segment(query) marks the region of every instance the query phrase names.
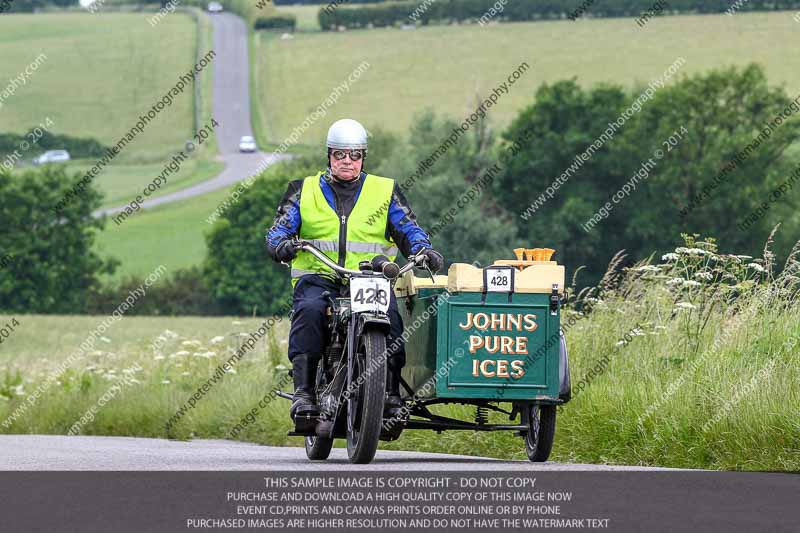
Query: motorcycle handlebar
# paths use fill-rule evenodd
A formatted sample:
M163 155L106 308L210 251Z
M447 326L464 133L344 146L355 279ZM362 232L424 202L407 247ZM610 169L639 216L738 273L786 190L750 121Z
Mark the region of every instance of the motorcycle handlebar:
M294 238L293 243L300 249L309 252L324 264L339 274L346 277L354 275L362 275L366 273L359 270L348 269L341 266L334 262L329 258L315 246L307 241ZM391 261L381 262L381 272L374 272L374 275L381 275L391 280L396 278L415 267L424 265L427 261L427 257L417 254L409 257L409 262L401 268Z

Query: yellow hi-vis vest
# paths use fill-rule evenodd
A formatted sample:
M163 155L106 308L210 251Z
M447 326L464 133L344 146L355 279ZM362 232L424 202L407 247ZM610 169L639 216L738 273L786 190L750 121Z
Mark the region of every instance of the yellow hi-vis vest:
M321 173L303 179L300 201L301 224L299 237L312 243L333 261L349 269L358 269L359 262L371 259L377 255L384 255L394 262L398 249L394 242L386 238L387 219L394 186L394 180L370 174L366 174L359 196L349 216L338 215L327 201L320 185ZM297 256L291 263L292 286L302 275L313 274L334 275L331 270L308 252L299 251ZM340 245L345 247L340 251Z

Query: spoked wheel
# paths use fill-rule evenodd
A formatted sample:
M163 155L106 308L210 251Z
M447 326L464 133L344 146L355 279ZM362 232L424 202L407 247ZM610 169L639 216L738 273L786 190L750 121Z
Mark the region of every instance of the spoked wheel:
M361 336L354 366L352 370L352 390L347 402L347 448L350 461L356 464L365 464L371 462L375 455L378 446L382 425L387 368L385 352L386 338L383 332L372 329L365 329Z
M327 438L315 436L305 436L305 448L307 456L310 460L324 460L329 457L333 444L333 438ZM320 364L317 371L316 384L316 388L318 401L318 405L321 405L321 394L328 382L321 364Z
M556 406L552 405L544 405L530 404L523 409L522 414L522 422L528 426L528 429L523 436L525 441L528 458L532 461L537 462L543 462L547 460L550 454L554 438L556 423Z

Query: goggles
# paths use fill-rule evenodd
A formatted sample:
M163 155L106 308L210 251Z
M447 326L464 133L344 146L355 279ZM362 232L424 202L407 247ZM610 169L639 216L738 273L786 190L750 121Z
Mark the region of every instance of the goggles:
M331 150L330 155L332 155L335 160L339 161L345 159L345 157L349 155L351 161L358 161L362 159L365 155L366 151L362 149L344 150L339 149Z

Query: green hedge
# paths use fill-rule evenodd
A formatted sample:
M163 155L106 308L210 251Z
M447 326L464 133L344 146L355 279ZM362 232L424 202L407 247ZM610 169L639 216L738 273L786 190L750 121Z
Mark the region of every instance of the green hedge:
M146 297L126 313L130 315L205 316L216 316L226 314L224 309L216 300L203 279L202 273L198 267L178 270L170 277L149 288ZM141 278L128 277L116 285L105 286L91 293L87 300L87 313L92 314L107 314L114 311L129 293L141 285Z
M528 0L523 2L518 0L436 0L427 6L421 1L385 2L377 5L363 6L324 6L319 10L318 17L322 30L334 30L341 26L352 29L373 26L390 26L415 23L426 24L459 21L476 21L494 9L493 21L526 21L542 19L563 19L572 16L613 17L638 17L647 12L656 4L658 0L586 0L565 2L556 0ZM686 13L725 13L732 5L731 0L669 0L663 14ZM750 0L739 7L737 11L761 11L786 10L800 8L800 0L771 1L763 0Z
M260 17L255 20L254 27L255 30L281 30L293 32L296 28L297 20L294 15L279 15L281 16Z
M22 134L8 133L0 134L0 158L13 153L17 149L26 158L30 158L43 152L49 150L63 149L68 151L72 158L84 158L101 157L109 148L92 138L80 138L63 135L53 134L48 131L43 131L37 127L35 134L33 127L29 132ZM26 143L31 147L27 150L19 148Z

